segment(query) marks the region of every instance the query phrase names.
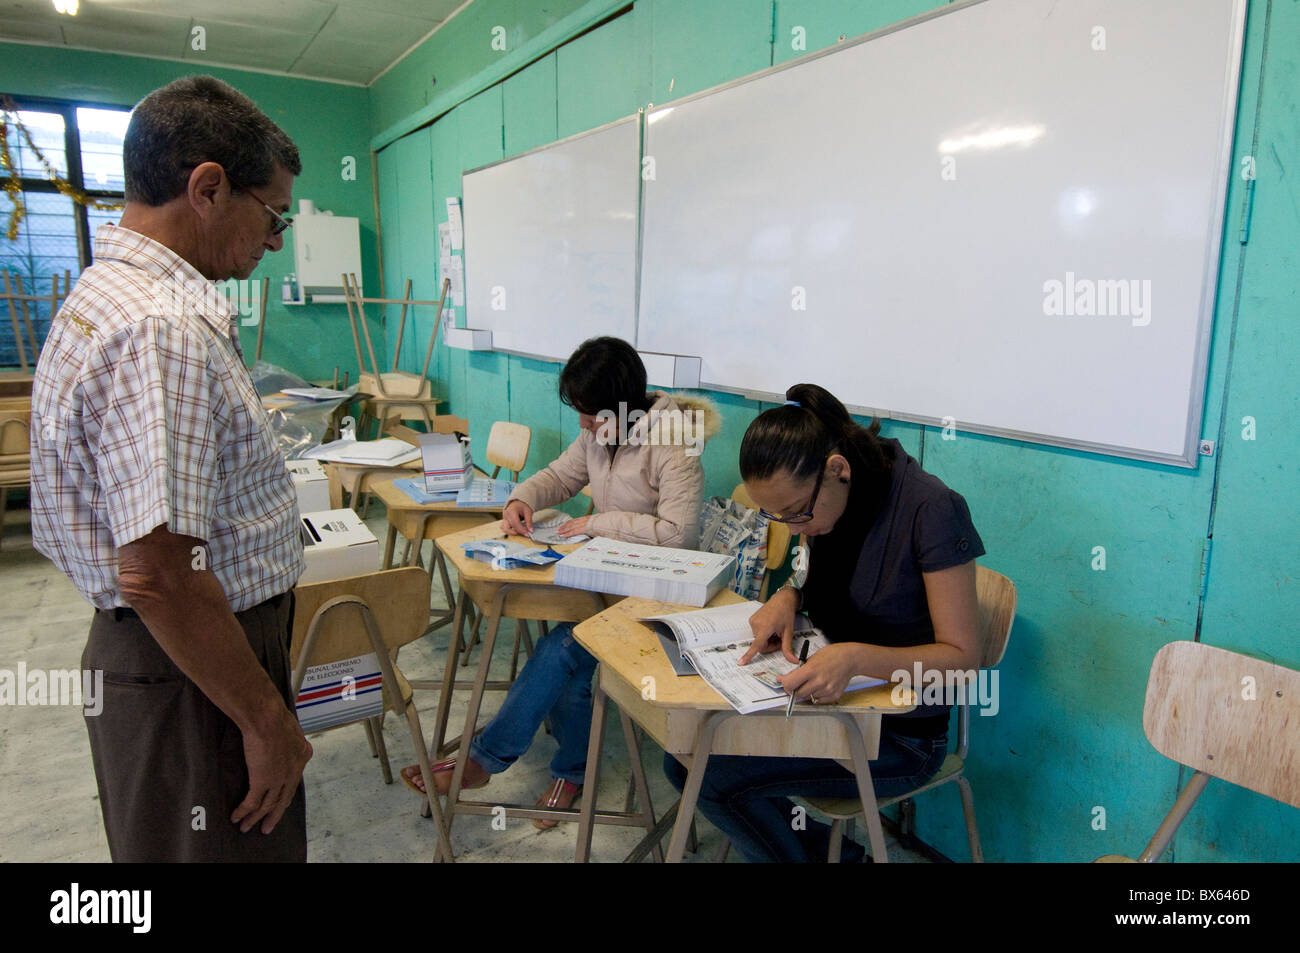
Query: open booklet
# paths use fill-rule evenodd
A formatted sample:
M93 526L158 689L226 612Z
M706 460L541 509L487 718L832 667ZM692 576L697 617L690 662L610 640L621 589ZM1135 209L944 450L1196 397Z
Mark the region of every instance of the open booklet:
M758 656L743 667L738 663L753 642L749 619L762 606L758 601L749 601L708 609L644 617L641 621L652 622L678 675L698 673L740 713L749 713L788 704L789 696L777 679L798 667L778 651ZM830 641L803 615L796 615L796 634L791 648L798 656L806 639L809 644L809 659ZM854 676L845 688L846 692L882 684L886 680L865 676Z

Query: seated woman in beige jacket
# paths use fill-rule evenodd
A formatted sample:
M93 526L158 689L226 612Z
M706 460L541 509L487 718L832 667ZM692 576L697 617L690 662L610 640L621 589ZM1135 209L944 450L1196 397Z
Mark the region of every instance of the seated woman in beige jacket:
M502 517L509 533L531 533L533 512L573 498L589 483L596 512L564 522L557 531L566 536L584 534L654 545L693 549L697 545L704 479L699 457L704 441L719 429L718 413L702 398L646 391L646 371L633 346L619 339L604 336L583 342L566 364L559 379L560 399L578 411L581 433L557 460L521 484L510 497ZM563 623L542 639L515 681L497 715L473 741L461 784L465 788L480 788L529 749L540 724L548 714L559 749L551 763L552 783L536 803L545 807L569 808L580 793L585 770L591 715L591 684L596 662L573 638L573 624ZM434 763L436 790L444 794L450 786L455 759ZM417 764L401 771L406 784L423 794L423 779ZM534 820L539 828L554 827L557 822Z

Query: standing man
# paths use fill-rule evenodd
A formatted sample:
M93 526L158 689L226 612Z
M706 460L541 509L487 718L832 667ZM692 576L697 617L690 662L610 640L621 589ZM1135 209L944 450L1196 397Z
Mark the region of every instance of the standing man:
M301 778L312 751L292 711L289 653L293 588L304 567L295 492L244 363L233 316L213 281L248 278L265 252L281 250L299 157L295 144L247 97L213 77L195 76L176 81L148 95L133 111L124 144L125 207L119 224L97 229L93 259L53 322L38 366L32 396L32 521L35 546L65 573L95 607L82 667L105 672L103 713L86 719L107 836L113 861L305 861L305 800Z

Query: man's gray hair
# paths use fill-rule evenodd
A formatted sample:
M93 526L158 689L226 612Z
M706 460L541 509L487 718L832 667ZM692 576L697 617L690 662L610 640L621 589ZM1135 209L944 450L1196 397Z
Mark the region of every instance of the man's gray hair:
M181 78L149 94L133 110L123 146L126 200L158 207L184 193L191 171L202 162L218 162L233 180L251 188L270 184L276 163L296 177L302 170L297 145L249 98L215 77L201 75Z

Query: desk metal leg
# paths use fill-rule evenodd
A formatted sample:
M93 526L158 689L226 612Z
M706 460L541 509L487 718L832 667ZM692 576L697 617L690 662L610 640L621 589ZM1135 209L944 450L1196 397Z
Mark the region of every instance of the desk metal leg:
M447 798L445 814L449 832L454 817L465 769L488 676L503 609L510 586L504 585L497 590L488 613L488 623L484 634L480 661L471 694L464 727ZM448 663L447 674L454 680L454 666ZM446 697L450 697L449 689Z
M653 832L655 826L654 813L636 732L636 727L630 716L620 708L619 713L624 735L636 797L647 833ZM655 862L662 863L664 859L661 844L656 840L652 851ZM631 806L625 804L625 812L631 812Z
M594 824L594 817L608 703L608 697L599 684L599 675L593 697L593 709L585 776L581 803L575 863L588 863Z
M457 599L453 624L453 630L449 636L447 654L436 716L433 750L435 759L441 759L445 745L445 738L453 692L465 612L469 597L462 590Z
M691 764L682 793L674 826L665 861L671 863L680 862L683 856L696 804L709 757L714 736L718 725L736 713L729 711L719 711L709 716L701 725L698 733Z
M382 565L382 568L386 570L392 568L392 560L395 546L396 532L396 527L390 523L388 528Z
M885 841L865 747L861 731L850 715L836 715L844 725L851 749L857 783L872 852L872 858L874 863L888 863L888 857Z

